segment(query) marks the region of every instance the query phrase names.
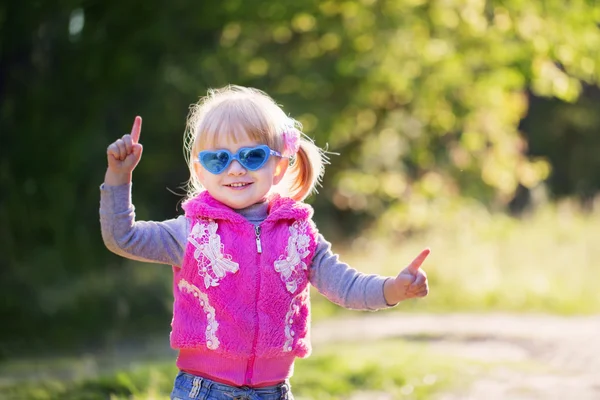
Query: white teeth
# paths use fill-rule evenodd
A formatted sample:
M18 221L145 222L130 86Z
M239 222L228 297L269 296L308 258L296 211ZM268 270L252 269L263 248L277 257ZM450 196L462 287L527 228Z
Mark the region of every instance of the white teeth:
M247 183L233 183L228 186L235 187L242 187L247 185Z

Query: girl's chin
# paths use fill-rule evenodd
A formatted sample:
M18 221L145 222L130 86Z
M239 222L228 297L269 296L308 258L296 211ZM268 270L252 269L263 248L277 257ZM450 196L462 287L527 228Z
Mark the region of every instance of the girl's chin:
M262 194L249 190L253 185L244 186L240 191L237 187L235 190L228 187L221 191L214 197L222 203L231 208L236 209L242 209L248 207L257 203L261 203L267 199L268 193Z
M258 202L260 202L260 199L249 198L241 199L222 198L220 201L229 207L235 209L242 209L250 206Z

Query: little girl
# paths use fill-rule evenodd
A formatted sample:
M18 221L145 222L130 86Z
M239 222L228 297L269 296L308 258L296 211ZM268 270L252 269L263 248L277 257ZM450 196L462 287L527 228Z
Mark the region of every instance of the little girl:
M419 267L430 252L426 249L396 277L361 274L340 261L312 221L312 209L302 201L313 191L323 172L323 152L299 131L300 124L287 116L269 96L258 90L236 86L228 86L219 90L211 90L190 112L185 140L190 174L188 196L183 205L185 215L164 222L136 221L131 198L132 172L141 158L141 117L136 118L131 132L110 145L107 150L108 167L101 190L100 220L105 244L114 253L131 259L172 265L174 302L170 344L178 351L177 366L179 371L170 399L293 399L289 383L295 357L307 357L311 350L309 335L310 323L309 283L332 302L351 309L374 310L393 306L402 300L428 295L427 277Z

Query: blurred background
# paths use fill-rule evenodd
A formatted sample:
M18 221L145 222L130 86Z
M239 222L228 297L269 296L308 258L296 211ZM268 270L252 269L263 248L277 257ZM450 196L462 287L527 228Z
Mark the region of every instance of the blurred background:
M434 251L424 267L430 276L431 296L393 309L392 313L529 312L569 315L592 314L600 311L596 284L600 279L598 191L600 187L600 5L594 1L464 0L224 1L216 2L109 0L20 1L0 0L0 360L7 387L16 379L34 379L29 365L14 361L105 351L157 336L166 347L172 307L170 267L129 262L105 250L98 222L99 188L106 170L106 146L130 130L135 115L142 115L144 155L134 174L133 196L138 219L166 220L182 213L180 206L188 173L183 156L183 135L189 107L210 89L231 83L263 89L304 125L304 132L320 146L340 155L333 155L318 195L310 197L319 229L350 264L363 272L395 275L426 245ZM126 374L92 393L150 396L151 391ZM349 314L315 294L315 322ZM57 384L45 394L60 392L67 399L68 384Z

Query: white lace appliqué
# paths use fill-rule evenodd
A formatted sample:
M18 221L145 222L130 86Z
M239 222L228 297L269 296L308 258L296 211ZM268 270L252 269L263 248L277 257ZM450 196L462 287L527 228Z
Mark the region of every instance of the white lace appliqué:
M290 293L294 293L298 287L304 280L302 271L307 270L307 266L302 259L309 255L308 245L310 241L307 233L308 229L308 222L304 221L300 222L296 221L289 227L290 235L286 250L287 255L281 255L278 260L274 262L274 268L276 272L280 273L281 279L285 284L287 289Z
M285 334L286 340L283 346L283 351L288 352L292 351L292 346L295 334L294 330L292 328L294 321L293 316L299 312L300 304L299 295L295 296L291 302L287 313L285 319Z
M185 291L197 298L205 314L206 314L207 324L205 332L206 342L206 346L211 350L215 350L219 347L220 343L216 335L219 325L217 321L216 322L215 309L209 303L207 295L201 291L199 288L183 279L181 279L178 284L179 291Z
M236 273L239 269L238 263L232 261L232 256L228 254L224 254L224 246L221 242L220 236L216 233L218 228L218 224L212 220L205 222L200 222L195 225L190 233L189 240L195 248L194 257L198 263L198 274L204 278L204 284L206 288L213 286L218 286L219 280L223 278L227 272Z

